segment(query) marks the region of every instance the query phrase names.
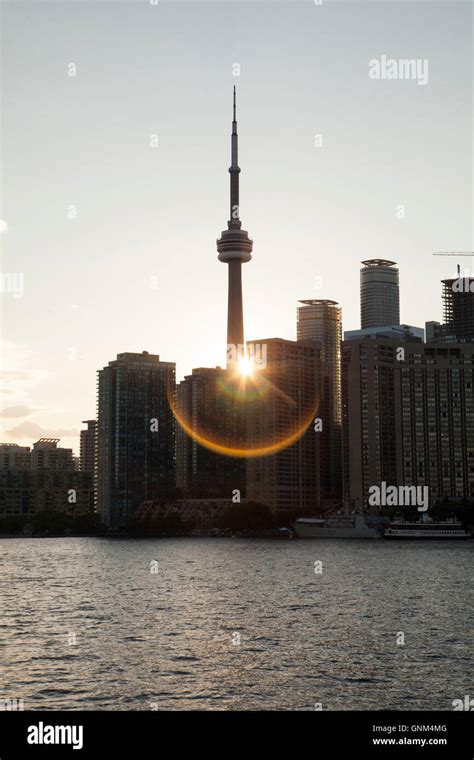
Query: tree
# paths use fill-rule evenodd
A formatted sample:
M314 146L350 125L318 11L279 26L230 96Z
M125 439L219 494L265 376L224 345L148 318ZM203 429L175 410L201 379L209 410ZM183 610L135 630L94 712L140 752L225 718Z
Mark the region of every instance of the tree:
M74 516L72 520L71 528L73 533L88 535L100 535L106 532L106 526L102 523L99 515L95 512L90 512Z
M21 533L26 522L28 518L20 516L5 516L0 519L0 533L9 534L16 534Z
M269 508L264 504L253 502L245 502L230 505L224 512L219 521L219 526L221 529L238 531L247 530L262 530L269 529L275 526L275 517Z
M72 520L66 513L53 510L45 510L35 514L33 519L34 531L36 533L43 533L62 534L66 529L70 527Z

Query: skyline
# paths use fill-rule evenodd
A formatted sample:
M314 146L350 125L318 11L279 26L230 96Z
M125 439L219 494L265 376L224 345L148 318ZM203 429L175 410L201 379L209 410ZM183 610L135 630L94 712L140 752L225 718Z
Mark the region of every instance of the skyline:
M260 4L170 6L164 1L158 8L127 6L113 8L118 30L122 30L120 49L107 47L108 5L54 7L4 6L5 70L3 89L5 172L3 202L8 231L2 235L5 272L24 272L24 297L2 294L3 336L12 348L5 353L7 390L1 408L38 409L35 413L6 417L1 439L31 445L39 436L61 431L61 445L78 449L79 421L95 417L95 373L122 351L148 351L177 364L178 380L195 367L225 364L225 273L218 263L214 247L228 204L228 106L231 87L238 86L243 174L243 217L254 241L254 258L244 277L247 340L268 336L295 339L297 301L309 298L335 299L341 306L344 330L359 328L359 269L361 260L380 257L396 260L400 269L401 322L422 326L429 319L441 319L441 279L452 275L457 259L433 259L435 250L472 250L470 143L470 7L454 16L451 3L435 7L392 4L359 6L280 4L270 12ZM429 82L422 88L412 81L379 82L368 79L368 61L385 53L430 59ZM223 34L231 22L235 41L229 52ZM90 45L90 35L103 42L110 56ZM25 12L32 21L19 38L14 28L25 21ZM67 63L77 59L77 77L67 76ZM212 29L216 44L211 51L203 28ZM406 219L396 219L397 203L406 205ZM77 219L67 219L68 205L77 205ZM159 148L150 148L151 134L158 134ZM232 76L236 60L241 63L240 77ZM162 13L154 27L148 13ZM322 147L315 148L314 135L322 134ZM412 33L408 44L404 42L407 23ZM285 57L274 54L285 43ZM292 68L283 59L295 55ZM33 131L28 115L35 110ZM414 114L407 130L406 113ZM356 39L354 28L367 36ZM313 287L320 276L324 287ZM40 108L47 98L49 111Z

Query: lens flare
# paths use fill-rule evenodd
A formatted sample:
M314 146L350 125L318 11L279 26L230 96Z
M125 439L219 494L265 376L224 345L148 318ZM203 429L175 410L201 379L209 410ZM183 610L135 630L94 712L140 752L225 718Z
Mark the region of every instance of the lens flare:
M209 428L209 419L206 418L206 426L189 419L170 395L168 399L176 420L185 433L200 445L220 455L241 458L253 458L273 455L291 446L302 437L315 418L319 405L319 399L315 399L310 409L298 412L298 406L295 401L273 384L259 372L253 371L250 375L242 374L238 371L224 373L216 382L216 409L219 409ZM278 396L292 411L288 416L292 422L287 426L279 426L279 438L256 440L243 440L243 436L237 432L238 424L229 432L223 433L222 426L226 422L232 429L232 422L239 420L243 422L247 413L252 414L252 404L258 404L260 414L270 415L274 413L274 401Z
M238 371L241 376L247 377L251 375L253 371L253 365L251 359L247 356L243 356L238 363Z

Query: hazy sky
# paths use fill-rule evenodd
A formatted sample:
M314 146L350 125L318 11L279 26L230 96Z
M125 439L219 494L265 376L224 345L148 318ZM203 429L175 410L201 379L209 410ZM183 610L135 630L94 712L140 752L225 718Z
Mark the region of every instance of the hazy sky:
M2 272L23 274L23 296L1 293L5 415L1 440L29 445L42 435L55 435L76 449L81 420L95 417L96 371L121 352L147 350L177 364L178 379L196 366L214 366L225 361L227 267L218 261L215 241L227 223L232 87L237 84L241 179L241 218L254 243L253 260L243 267L246 338L296 337L296 307L298 298L332 298L342 304L344 329L359 328L359 269L362 258L387 257L400 263L401 321L422 326L427 319L441 319L440 278L452 273L457 259L431 257L435 250L472 251L472 4L468 2L403 2L267 1L184 2L173 0L118 1L2 2L3 69L2 216L9 228L2 232ZM411 79L369 79L369 60L387 58L428 60L428 84ZM152 135L158 135L159 147L151 147ZM458 261L472 267L471 258Z

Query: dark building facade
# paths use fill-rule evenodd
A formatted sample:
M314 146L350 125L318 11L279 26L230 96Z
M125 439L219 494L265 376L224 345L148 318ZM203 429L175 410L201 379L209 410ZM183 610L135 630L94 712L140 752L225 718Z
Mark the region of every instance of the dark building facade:
M82 423L87 425L87 429L80 431L80 470L84 472L89 472L93 473L95 468L95 452L96 448L97 426L96 420L86 420Z
M396 485L402 482L402 436L400 410L396 405L400 400L400 375L396 357L399 342L388 338L362 338L343 342L342 348L342 401L344 501L358 508L365 505L370 487L383 481Z
M60 439L50 438L42 438L33 444L33 449L31 453L31 468L37 470L44 469L48 470L71 471L76 469L72 449L66 449L58 446Z
M275 338L250 342L266 348L266 364L254 370L258 391L254 399L246 404L246 435L248 451L256 451L288 441L298 431L303 433L290 445L283 444L280 449L267 456L250 456L247 460L247 500L265 504L278 516L296 516L316 514L320 507L320 484L319 461L320 432L316 432L314 425L318 407L319 352L313 342L297 342Z
M59 439L41 439L33 445L33 450L13 444L0 444L0 522L3 517L30 518L43 511L53 511L66 513L72 516L80 515L94 511L93 474L75 471L72 450L58 447Z
M94 501L93 478L92 474L75 471L41 470L13 470L0 470L0 522L2 517L32 517L40 512L47 511L62 512L72 516L82 515L94 511Z
M244 458L225 455L224 448L237 448L245 446L243 403L231 393L226 393L226 389L232 389L232 383L228 371L218 368L197 368L177 386L177 399L178 419L182 419L190 430L197 434L201 439L218 444L223 450L219 452L200 443L198 438L186 432L180 424L177 429L177 486L185 492L194 493L200 492L225 498L231 498L233 490L238 489L244 496L246 487Z
M22 469L24 470L31 469L31 451L30 447L22 446L13 443L0 443L0 470L17 469Z
M343 443L344 497L358 507L366 504L370 486L385 483L398 486L428 486L430 504L446 499L455 500L474 498L474 344L423 343L414 341L403 343L385 338L344 341L342 353Z
M98 372L97 421L97 458L96 475L97 509L102 519L111 530L123 529L137 507L145 500L161 498L175 488L175 424L173 410L175 399L175 363L160 361L159 355L143 353L122 353L106 367Z
M297 309L297 341L313 341L319 350L319 362L320 376L318 380L318 386L320 390L320 401L318 415L322 419L323 427L320 438L320 476L321 498L323 502L340 501L342 497L342 473L341 362L342 324L341 309L337 302L329 300L312 300L299 301L302 305Z
M451 341L471 342L474 341L474 278L464 277L446 279L442 281L443 288L442 293L444 323L442 332L444 339Z

